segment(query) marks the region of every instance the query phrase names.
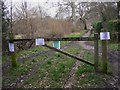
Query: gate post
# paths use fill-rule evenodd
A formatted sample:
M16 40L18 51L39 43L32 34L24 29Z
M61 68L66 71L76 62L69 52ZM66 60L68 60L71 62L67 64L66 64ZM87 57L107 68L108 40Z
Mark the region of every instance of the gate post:
M102 41L102 72L107 74L107 70L108 68L107 69L108 64L107 51L107 40L111 39L110 38L109 32L105 32L107 31L103 29L104 32L100 32L100 38Z
M12 66L13 67L17 67L16 56L15 57L15 52L11 52L10 50L10 55ZM9 33L9 38L10 42L9 40L10 43L14 43L13 40L14 38L13 33ZM10 48L10 47L9 46L9 48Z
M107 73L107 41L102 40L102 71L105 73Z
M95 48L94 46L94 65L96 73L98 70L98 33L95 33L94 36L95 40L94 41Z

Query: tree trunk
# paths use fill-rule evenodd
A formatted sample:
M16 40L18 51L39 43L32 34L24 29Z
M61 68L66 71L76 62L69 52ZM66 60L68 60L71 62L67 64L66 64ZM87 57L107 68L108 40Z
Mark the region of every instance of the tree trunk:
M6 34L4 34L6 33L2 34L2 55L6 55L8 52L8 44L6 40Z
M118 19L120 19L120 1L118 2L117 2L118 14Z
M76 22L75 9L75 2L71 2L72 14L72 18L73 24L72 22L73 26L73 31L75 31L76 27Z

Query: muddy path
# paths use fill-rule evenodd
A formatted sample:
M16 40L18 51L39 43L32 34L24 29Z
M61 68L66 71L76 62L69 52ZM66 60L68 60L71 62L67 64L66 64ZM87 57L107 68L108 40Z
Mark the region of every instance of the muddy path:
M107 83L109 87L120 87L118 83L119 75L118 74L120 73L120 69L119 71L118 67L120 63L118 59L120 58L118 56L120 55L120 51L113 51L108 48L107 54L108 56L108 60L110 61L108 61L110 64L112 68L111 68L113 72L112 71L113 75L112 73L113 77L114 78L110 78L112 79L105 82ZM87 50L90 50L93 54L94 52L94 44L90 44L89 42L85 41L78 41L79 45L83 48ZM90 32L88 32L82 37L88 37L90 34ZM100 46L99 49L99 56L101 56L102 52L101 54L102 51Z
M65 81L63 88L73 88L76 81L75 77L76 79L76 70L77 72L79 65L80 67L80 61L76 60L76 61L73 66L68 75L68 76ZM88 45L87 46L86 41L79 41L75 42L75 44L82 47L83 49L90 50L94 51L94 47L90 45ZM84 33L83 37L88 37L90 33L91 32L88 32ZM79 55L78 56L82 58L84 55L84 51L81 51Z
M111 80L108 80L109 86L118 87L120 90L120 83L119 85L120 81L119 83L120 78L119 73L120 73L119 66L120 64L119 59L120 51L114 51L108 50L108 59L110 64L112 68L111 67L112 71L112 74L113 76Z
M119 62L118 61L119 57L118 56L120 55L120 51L113 51L108 48L107 51L108 59L110 64L111 64L113 71L113 75L116 75L114 76L118 75L118 66ZM87 50L89 50L94 53L94 44L90 44L89 42L85 41L78 41L79 45L83 48ZM99 56L101 56L102 52L102 47L99 47ZM90 32L88 32L82 37L86 36L85 37L89 36Z
M120 55L120 51L113 51L109 50L108 55L108 57L109 61L112 66L113 75L116 76L118 76L119 70L118 72L118 68L119 64L120 64L118 59L120 58L118 56ZM113 64L115 65L112 65Z

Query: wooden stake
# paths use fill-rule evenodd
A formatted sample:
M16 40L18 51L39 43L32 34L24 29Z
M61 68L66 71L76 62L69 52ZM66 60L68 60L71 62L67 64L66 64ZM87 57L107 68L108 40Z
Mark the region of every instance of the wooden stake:
M94 36L96 39L94 42L95 46L94 51L94 59L95 71L98 71L98 33L95 33Z

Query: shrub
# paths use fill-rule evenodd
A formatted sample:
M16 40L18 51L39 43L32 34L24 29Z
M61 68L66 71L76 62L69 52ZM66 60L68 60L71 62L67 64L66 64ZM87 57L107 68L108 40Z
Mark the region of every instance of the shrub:
M111 32L119 32L120 28L120 21L118 20L110 20L108 23L108 30Z
M101 21L98 21L94 23L93 26L95 28L96 32L100 33L101 29L103 28L102 23Z
M120 21L118 20L110 20L108 23L108 31L109 31L111 35L110 34L111 38L110 42L115 43L116 42L117 44L118 40L118 34L115 32L119 32L120 28Z

